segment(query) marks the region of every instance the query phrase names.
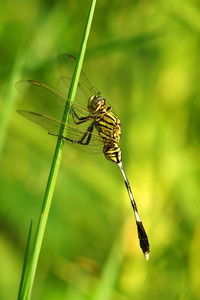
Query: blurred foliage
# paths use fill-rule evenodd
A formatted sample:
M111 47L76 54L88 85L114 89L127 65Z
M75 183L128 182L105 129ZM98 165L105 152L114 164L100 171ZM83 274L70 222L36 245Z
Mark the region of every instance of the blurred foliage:
M66 145L35 280L33 299L105 299L127 300L132 299L200 299L200 261L199 257L200 237L200 183L200 142L200 100L200 3L196 0L151 0L102 1L97 4L84 67L89 77L114 107L122 123L122 145L124 166L135 196L143 222L149 236L151 248L150 259L146 262L139 247L133 214L120 172L116 166L105 160L104 156L90 156L70 146ZM55 1L1 0L0 5L0 127L1 166L0 171L0 299L9 300L17 297L30 220L34 219L33 232L37 223L56 141L41 128L18 115L15 109L26 108L27 104L15 91L14 84L19 79L34 79L55 88L57 83L56 57L61 53L66 52L76 56L90 1L59 0Z

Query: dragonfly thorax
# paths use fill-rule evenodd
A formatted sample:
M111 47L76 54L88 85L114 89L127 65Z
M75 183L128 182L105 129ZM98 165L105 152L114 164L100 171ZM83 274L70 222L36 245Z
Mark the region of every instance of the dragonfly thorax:
M93 111L91 112L96 112L100 110L104 107L106 102L105 98L102 98L104 97L97 95L95 95L91 97L90 98L88 102L88 110Z

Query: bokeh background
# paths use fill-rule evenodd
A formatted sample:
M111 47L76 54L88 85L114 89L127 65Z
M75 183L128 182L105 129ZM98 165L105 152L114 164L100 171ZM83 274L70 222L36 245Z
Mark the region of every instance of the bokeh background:
M150 260L146 262L139 247L134 218L122 177L116 165L109 162L101 155L88 155L69 145L65 147L38 266L33 291L33 299L72 299L115 300L144 299L200 299L200 179L200 3L196 0L140 0L112 1L100 0L97 4L84 64L88 76L113 106L122 122L122 138L123 164L136 199L139 211L149 237L151 249ZM33 235L36 228L57 138L49 136L45 130L16 113L16 109L25 109L28 103L15 91L14 83L21 79L34 79L55 88L59 74L56 68L56 57L63 52L77 55L90 1L59 0L54 1L0 0L0 174L0 299L9 300L17 297L30 221L33 217Z

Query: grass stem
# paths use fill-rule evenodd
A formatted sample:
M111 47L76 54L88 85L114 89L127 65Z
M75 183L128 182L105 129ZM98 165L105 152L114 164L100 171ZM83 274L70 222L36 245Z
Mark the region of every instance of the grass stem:
M24 280L23 281L24 283L22 288L19 299L29 299L31 294L39 256L41 248L45 230L47 221L52 199L56 181L62 156L64 141L60 138L58 138L56 147L48 180L46 190L42 207L39 220L34 242L33 247ZM96 0L92 0L91 3L82 38L72 79L71 84L68 95L68 99L72 101L74 100L78 83L81 70L83 62L90 30L94 13L95 6L96 4ZM65 110L63 117L64 124L68 119L69 108L67 104ZM64 126L61 127L60 136L64 131Z

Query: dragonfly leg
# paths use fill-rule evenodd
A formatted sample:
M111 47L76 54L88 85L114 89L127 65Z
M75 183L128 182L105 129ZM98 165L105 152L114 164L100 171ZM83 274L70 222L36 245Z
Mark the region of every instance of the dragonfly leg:
M49 132L48 133L48 134L62 138L73 143L84 145L88 145L91 139L94 126L94 122L90 124L86 131L83 135L78 141L74 140L71 138L66 137L59 135L53 134ZM84 141L87 136L87 138L85 142Z
M75 109L71 108L72 116L73 120L75 124L80 124L88 121L89 120L93 119L92 116L80 117L78 117L78 116L74 110ZM76 121L75 118L76 117L79 121Z
M77 141L74 140L69 138L65 138L65 139L74 143L84 145L88 145L91 139L94 126L94 122L90 124L86 131L81 138ZM84 141L86 137L86 141L84 143Z

